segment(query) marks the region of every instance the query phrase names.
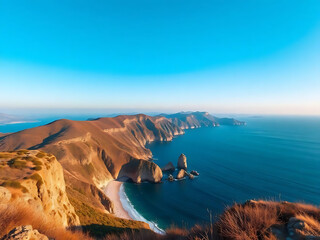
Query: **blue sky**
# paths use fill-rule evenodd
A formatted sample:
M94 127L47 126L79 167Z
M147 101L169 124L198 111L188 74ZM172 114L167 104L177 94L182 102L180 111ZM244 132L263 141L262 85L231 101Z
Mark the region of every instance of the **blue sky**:
M283 114L320 114L320 0L314 0L247 0L243 1L235 0L122 0L68 1L50 0L46 1L0 0L0 80L1 86L0 111L10 111L14 109L110 109L116 111L159 111L206 110L215 113Z

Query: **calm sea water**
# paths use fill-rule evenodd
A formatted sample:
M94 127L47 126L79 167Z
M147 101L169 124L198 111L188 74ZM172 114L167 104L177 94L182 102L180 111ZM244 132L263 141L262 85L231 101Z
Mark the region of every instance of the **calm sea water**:
M163 166L171 160L175 165L179 156L182 152L187 156L188 164L188 170L196 170L200 173L199 177L192 180L187 179L174 182L165 182L161 184L152 184L144 183L139 185L131 183L125 183L125 192L136 210L146 219L157 223L160 227L165 229L173 224L184 227L209 221L208 210L215 216L223 211L226 206L236 202L243 202L249 199L270 199L305 202L320 205L320 118L292 117L277 118L263 117L257 118L240 119L247 121L247 126L234 127L228 126L187 130L185 135L177 137L171 142L166 143L154 142L148 146L152 151L158 165Z
M201 175L193 180L186 179L174 182L165 182L161 184L154 184L144 183L139 185L130 183L124 185L125 191L132 205L146 220L156 222L160 228L165 229L173 224L184 227L209 221L209 211L214 215L221 213L225 207L235 202L242 202L248 199L269 199L305 202L320 205L320 117L286 117L280 118L263 117L256 118L239 119L247 121L247 126L234 127L228 126L187 130L185 135L177 137L171 142L164 143L155 142L147 146L151 149L158 165L163 166L171 161L176 165L178 157L181 153L186 154L188 161L188 170L197 170ZM45 124L60 118L67 118L75 120L84 120L93 116L82 115L80 116L55 116L44 118L38 118L39 122L4 125L0 125L0 132L13 132Z

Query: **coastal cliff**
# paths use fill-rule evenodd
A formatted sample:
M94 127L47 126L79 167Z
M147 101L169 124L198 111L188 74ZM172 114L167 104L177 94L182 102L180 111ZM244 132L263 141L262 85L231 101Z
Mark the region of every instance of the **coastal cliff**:
M185 133L180 128L170 122L171 121L163 117L152 117L141 114L131 116L125 115L112 118L101 118L89 121L73 121L64 119L58 120L46 125L6 135L0 139L0 151L18 150L19 149L42 150L54 155L63 166L67 187L67 192L70 194L78 193L82 194L86 202L90 203L90 206L113 213L113 209L111 201L102 191L103 188L109 181L117 178L122 167L129 163L138 159L141 166L135 170L142 175L131 179L144 179L159 182L161 176L158 172L156 177L144 177L151 175L154 168L149 168L150 164L148 160L152 158L152 154L150 150L145 148L145 144L154 141L171 141L173 137ZM130 173L125 166L121 174L125 172ZM147 173L148 169L152 172Z
M223 125L245 125L245 122L240 121L233 118L220 118L213 116L207 112L178 112L180 113L170 114L162 114L159 116L163 116L169 119L174 124L178 126L182 129L190 129L204 127L213 127Z
M120 178L125 177L123 178L128 178L137 183L141 183L142 181L146 181L156 183L160 182L162 178L162 171L159 166L154 163L149 161L147 163L143 160L133 160L126 164L122 167L118 177Z
M35 210L43 213L60 225L65 226L73 226L81 224L75 212L74 208L70 203L66 193L62 166L60 164L53 155L34 150L22 150L15 152L4 152L0 153L0 204L26 204Z
M180 113L176 116L157 116L153 117L141 114L135 115L123 115L111 118L100 118L87 121L75 121L64 119L58 120L46 125L33 128L5 135L0 138L0 151L8 151L22 149L37 150L41 150L54 155L63 167L67 190L67 194L71 197L77 195L79 200L80 199L91 207L96 208L109 213L113 213L113 205L110 199L103 192L104 186L110 181L119 177L126 177L136 182L147 180L153 182L157 182L161 181L162 173L160 168L155 164L149 161L152 157L151 151L145 147L146 144L155 141L171 141L174 136L184 134L184 128L192 128L192 126L211 126L213 123L212 116L206 113L194 112L196 113L184 114ZM178 121L177 116L184 115ZM193 122L189 121L191 118Z

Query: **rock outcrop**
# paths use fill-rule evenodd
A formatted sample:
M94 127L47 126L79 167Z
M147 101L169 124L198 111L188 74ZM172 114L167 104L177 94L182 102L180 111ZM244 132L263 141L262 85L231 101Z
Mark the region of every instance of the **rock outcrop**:
M75 212L74 208L70 203L66 193L66 188L64 179L63 170L60 164L53 155L43 152L35 150L22 150L15 152L5 152L1 153L0 158L1 165L0 172L0 196L1 203L11 204L9 202L24 203L35 209L37 211L42 212L51 219L53 219L56 223L66 227L69 226L79 225L80 223L79 219ZM15 198L10 196L14 194Z
M193 170L189 173L195 176L199 176L199 173L197 171Z
M188 174L189 179L192 179L190 180L194 179L194 175L190 174Z
M140 183L143 181L147 181L151 182L156 183L160 182L162 178L162 172L159 166L152 162L150 161L133 159L122 167L118 176L119 179L124 178L128 178L132 180L133 182Z
M162 169L162 171L174 171L175 169L175 167L172 162L169 162L169 163L165 165Z
M176 179L181 179L185 177L186 175L186 171L184 169L180 169L176 177Z
M44 235L39 233L38 231L33 229L31 225L27 225L25 226L19 226L13 229L6 235L0 240L49 240L49 238L48 237Z
M174 181L174 178L172 174L169 174L168 178L166 179L171 182Z
M183 154L181 154L178 159L178 162L177 167L180 169L185 169L186 171L187 167L187 159L185 155Z

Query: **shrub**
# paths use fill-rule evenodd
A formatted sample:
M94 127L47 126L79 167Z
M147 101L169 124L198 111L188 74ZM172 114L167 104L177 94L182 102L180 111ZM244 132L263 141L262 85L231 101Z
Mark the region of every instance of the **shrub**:
M16 181L14 181L8 180L4 182L0 185L4 187L9 187L13 188L20 189L25 193L28 192L27 188L26 188L23 186L22 186L20 182Z
M34 158L30 156L25 156L27 157L22 157L23 160L29 161L33 161L34 159Z
M40 152L36 154L36 157L41 158L45 157L47 155L43 152Z
M30 175L30 179L37 181L37 185L38 187L42 185L43 184L43 180L41 176L37 173L33 174L31 177Z
M23 149L21 149L17 151L17 155L18 153L20 155L29 153L29 150Z
M11 168L22 169L26 168L26 161L22 160L19 158L15 158L13 159L9 161L8 160L8 164Z
M37 166L42 166L43 165L42 161L35 159L34 160L33 158L32 163Z
M276 206L272 204L243 204L235 204L232 208L228 209L221 215L219 220L216 225L219 235L222 239L247 240L271 239L275 239L275 237L271 236L269 230L271 226L278 223L278 214Z
M38 171L42 170L42 167L37 165L38 166L36 166L32 169Z

